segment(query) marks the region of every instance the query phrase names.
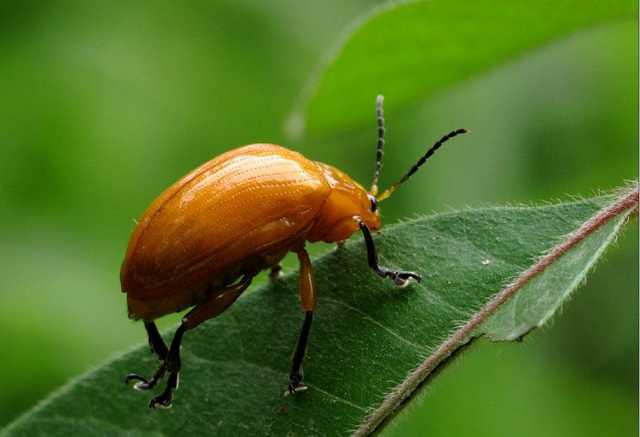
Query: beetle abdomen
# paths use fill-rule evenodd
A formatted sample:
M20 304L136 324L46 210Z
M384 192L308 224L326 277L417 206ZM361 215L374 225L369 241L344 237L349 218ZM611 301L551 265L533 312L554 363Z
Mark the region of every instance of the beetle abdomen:
M242 147L226 153L196 169L170 187L154 201L144 214L133 232L121 273L122 290L138 300L153 300L186 288L239 261L297 241L300 233L313 221L322 207L330 190L328 183L317 165L296 152L274 145L257 144Z

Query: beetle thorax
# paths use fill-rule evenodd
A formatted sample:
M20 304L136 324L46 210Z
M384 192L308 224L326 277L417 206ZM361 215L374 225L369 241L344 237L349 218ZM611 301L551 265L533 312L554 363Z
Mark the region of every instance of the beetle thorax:
M330 193L318 217L314 226L306 238L311 242L324 241L328 243L347 239L350 235L359 230L358 217L362 219L372 231L377 231L381 227L379 212L371 212L371 202L365 189L343 172L326 164L318 163L331 187Z

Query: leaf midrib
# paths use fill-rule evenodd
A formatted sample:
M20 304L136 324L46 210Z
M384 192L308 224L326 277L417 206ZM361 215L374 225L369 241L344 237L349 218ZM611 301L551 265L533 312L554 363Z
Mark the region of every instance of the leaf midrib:
M489 317L509 299L517 297L526 284L542 273L556 261L611 220L618 218L623 213L631 209L630 214L638 211L638 186L634 187L626 191L624 196L595 213L591 218L583 223L577 231L568 235L545 255L487 302L487 304L467 322L449 336L425 361L400 384L398 389L387 396L382 405L371 414L358 430L353 433L353 437L358 437L370 435L388 415L392 413L407 395L442 362L471 337L473 330Z

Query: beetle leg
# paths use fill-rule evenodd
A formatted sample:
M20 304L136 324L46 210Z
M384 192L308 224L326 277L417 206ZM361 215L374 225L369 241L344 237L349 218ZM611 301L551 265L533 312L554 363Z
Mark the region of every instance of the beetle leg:
M302 364L306 356L308 341L313 314L313 311L309 311L305 313L305 320L294 352L291 357L292 367L290 374L290 382L285 392L285 396L306 390L307 388L303 383L304 372L303 374Z
M272 279L272 281L277 279L283 275L282 270L283 266L281 262L278 262L271 270L268 276L271 281Z
M251 284L252 276L246 276L237 284L212 293L203 301L197 305L182 319L182 323L176 332L167 358L161 367L170 372L164 392L152 399L149 406L155 409L156 405L163 408L170 408L173 396L172 391L178 388L179 376L179 372L181 367L180 352L180 345L184 332L188 330L193 329L203 322L220 314L232 305L235 301L248 287Z
M165 360L169 351L169 349L159 332L154 322L153 321L148 323L145 322L145 326L148 336L149 344L151 352L156 354L160 360Z
M188 330L195 328L203 322L219 315L231 306L248 287L252 283L253 276L244 276L240 282L234 285L212 292L208 297L193 308L188 314L183 317L182 322Z
M163 377L166 372L165 362L163 361L154 375L149 381L144 377L140 375L136 374L129 374L125 379L125 383L128 385L130 381L135 380L139 381L134 385L134 389L144 391L152 390Z
M367 249L368 263L371 268L382 278L388 277L392 279L398 286L403 287L409 284L409 279L413 278L418 282L421 282L421 277L417 274L413 272L405 271L392 270L379 265L375 246L370 231L364 222L360 218L359 225L364 236Z
M180 352L180 346L184 332L194 328L206 320L217 316L227 309L242 293L251 283L252 277L246 275L239 284L213 292L203 301L197 305L182 319L182 323L176 332L172 341L170 349L164 354L165 358L152 378L148 381L142 376L135 374L128 375L125 380L127 384L132 380L140 380L133 387L138 390L152 390L168 371L169 373L166 387L163 393L151 399L150 408L162 407L170 409L173 396L172 391L178 387L179 373L181 367ZM147 327L150 337L150 344L156 352L162 349L161 343L166 348L159 334L152 342L152 332L157 330L154 323L150 323Z
M302 364L306 356L309 336L312 321L313 313L316 307L316 285L311 263L307 252L303 248L297 253L300 263L300 268L299 281L298 285L302 300L302 310L305 314L305 318L301 332L298 341L291 358L292 363L292 367L290 375L290 383L284 395L293 394L300 391L306 390L307 387L303 384L303 375Z
M159 333L154 322L145 322L145 326L148 336L149 345L151 352L156 354L162 362L166 359L169 352L169 349ZM135 380L141 381L133 386L138 390L149 390L155 387L164 374L163 366L160 366L156 374L151 380L150 382L142 376L137 374L130 374L125 379L125 383L128 385L130 381Z
M181 367L180 352L180 346L184 332L188 329L183 322L178 328L173 338L169 352L166 359L158 370L157 374L161 373L163 376L166 371L170 372L166 387L162 394L159 395L152 398L149 404L149 407L155 409L157 405L162 408L170 408L172 403L172 390L177 389L178 387L179 373ZM152 381L156 379L155 375Z

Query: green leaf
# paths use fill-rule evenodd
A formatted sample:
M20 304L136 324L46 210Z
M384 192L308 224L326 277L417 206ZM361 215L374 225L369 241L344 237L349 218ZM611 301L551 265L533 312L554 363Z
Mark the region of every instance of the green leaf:
M305 369L309 390L291 397L282 396L288 381L289 359L302 323L295 273L246 294L223 315L186 334L183 342L181 383L171 410L148 410L149 393L136 392L122 383L125 375L133 371L151 375L157 363L144 344L77 378L5 430L0 436L182 436L197 435L253 436L368 435L395 412L435 370L472 339L485 334L490 340L514 340L546 322L586 275L632 214L637 213L638 197L637 186L614 195L538 207L488 207L425 217L388 227L376 239L381 265L418 271L424 280L403 290L376 276L366 265L366 248L360 238L313 261L318 284L318 302Z
M288 132L295 137L300 136L306 127L312 131L328 131L345 129L372 120L374 96L383 93L387 98L386 109L392 109L426 97L534 49L577 30L616 20L637 19L638 3L630 0L598 1L558 0L533 2L525 0L500 1L488 0L420 0L405 2L389 2L385 7L376 7L369 13L354 22L342 35L308 82L287 125Z

